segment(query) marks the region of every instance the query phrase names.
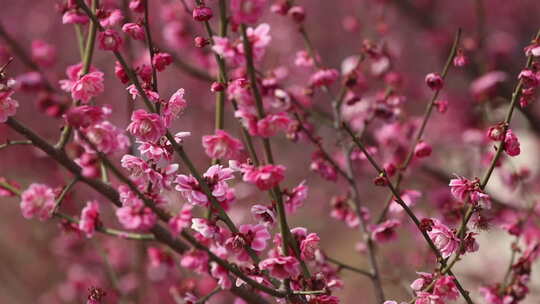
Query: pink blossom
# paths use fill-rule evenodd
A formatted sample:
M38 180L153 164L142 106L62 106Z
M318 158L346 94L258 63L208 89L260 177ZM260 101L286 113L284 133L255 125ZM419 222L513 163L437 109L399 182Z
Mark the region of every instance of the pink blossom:
M421 277L413 281L413 282L410 286L412 290L416 291L420 291L424 289L432 283L435 277L433 274L429 273L421 272L417 272L417 274Z
M267 138L276 135L278 131L286 131L289 127L292 121L290 117L284 112L276 114L270 114L265 117L257 122L257 133L259 136Z
M263 251L266 247L267 240L271 239L271 236L267 229L264 225L259 224L255 225L246 224L239 226L239 230L244 240L249 247L256 251Z
M144 95L151 101L155 103L159 102L159 98L160 98L158 93L153 91L149 89L143 89ZM136 86L133 84L129 86L125 89L128 91L134 101L140 94L138 93L140 93ZM152 69L148 70L151 71L151 70Z
M453 60L453 65L457 67L463 67L468 64L469 59L465 55L462 49L458 49L457 53Z
M337 169L329 162L327 160L324 155L321 151L317 150L312 155L312 160L310 166L310 170L314 171L320 174L324 178L330 181L336 181L338 176L337 173Z
M433 292L432 293L438 296L442 299L452 300L456 300L459 296L459 292L454 282L454 278L448 275L444 275L437 279L433 288Z
M359 223L359 219L356 213L351 206L347 197L343 196L336 196L331 199L330 203L332 208L330 215L331 217L341 221L344 221L350 228L354 228L358 227Z
M314 61L307 51L303 50L296 52L296 55L294 63L296 66L305 67L313 67L314 63Z
M198 6L194 8L192 14L193 19L200 22L207 21L211 19L213 15L212 9L208 7L202 6Z
M116 60L115 65L114 72L116 77L122 82L120 83L126 84L129 82L129 78L128 75L121 64L117 61Z
M77 164L82 168L81 174L86 177L91 178L96 178L99 176L100 172L100 167L98 158L96 154L92 152L85 152L73 161Z
M263 13L264 9L267 4L267 0L231 0L230 5L231 15L234 22L238 24L244 23L248 24L252 24L256 23Z
M92 125L99 123L105 119L111 112L111 107L107 106L100 107L96 106L83 105L76 107L70 108L65 115L66 121L72 126L76 128L86 128Z
M206 219L202 218L193 218L191 228L202 235L203 237L211 239L219 233L219 228L213 223Z
M434 224L431 228L427 233L432 240L435 245L440 251L443 258L447 258L457 251L459 247L459 240L451 229L437 220L433 220Z
M266 24L267 23L263 23L254 28L250 28L252 27L247 28L246 33L249 40L252 46L253 55L255 60L260 60L264 55L266 47L268 46L271 40L271 36L269 35L270 29L270 25ZM244 53L243 46L242 44L240 47L241 52Z
M430 89L435 90L440 90L442 89L444 85L444 81L440 75L436 73L431 73L427 75L426 74L425 81L426 83Z
M163 120L168 127L172 121L182 114L187 106L187 102L184 98L185 90L182 88L180 88L171 96L169 100L166 104L163 113Z
M316 295L318 296L314 296L310 301L310 304L339 304L340 302L339 298L337 296L327 295Z
M505 152L510 156L516 156L520 154L520 145L519 141L517 137L512 131L511 129L508 129L504 140L504 145L503 147Z
M234 193L233 189L230 189L226 181L234 178L232 169L224 168L220 165L214 165L207 170L203 176L210 189L212 194L217 200L219 202L226 205L234 200ZM175 189L181 193L191 204L207 207L209 202L209 199L202 190L198 182L194 177L180 174L176 178L176 185Z
M166 67L172 63L173 59L171 55L167 53L161 52L154 55L153 62L154 67L159 71L164 71Z
M155 142L161 138L165 134L166 130L163 121L159 115L154 113L149 113L144 110L141 109L134 111L131 117L131 122L126 129L132 134L141 140Z
M95 287L91 287L89 290L89 294L87 298L86 304L104 304L103 299L106 295L106 292L104 291L100 288Z
M129 35L132 38L136 40L144 40L145 38L145 34L144 29L140 24L134 23L125 23L122 27L122 31Z
M119 198L122 203L123 206L130 206L139 205L143 204L142 200L133 192L129 189L129 187L125 185L121 185L117 189L119 193Z
M148 247L147 250L147 254L150 266L153 267L159 267L163 265L169 267L174 266L174 261L170 254L169 254L165 251L159 248L155 247Z
M207 271L208 267L208 256L205 252L196 250L184 254L181 260L180 265L185 268L197 271L202 273L203 272Z
M317 251L319 247L320 237L315 233L309 233L300 243L301 258L304 260L311 260L315 259L315 255L316 249Z
M100 223L99 220L100 211L99 208L99 203L96 201L89 201L86 205L81 212L81 217L79 223L79 229L85 233L88 238L92 237L96 229Z
M91 99L104 92L104 83L103 73L98 71L94 71L96 72L91 72L83 76L78 80L74 82L73 86L71 88L71 95L74 100L79 100L84 103L86 103Z
M132 177L138 177L143 175L146 171L146 170L150 169L148 164L143 160L142 159L132 155L127 154L122 157L121 162L121 166L127 169Z
M415 205L418 200L422 195L422 193L418 191L414 190L404 190L401 194L400 196L403 202L409 207L411 207ZM389 207L389 211L393 213L399 213L403 212L403 207L400 206L395 199L394 199L390 206Z
M227 60L233 59L236 55L237 57L237 51L235 47L230 41L229 39L225 37L213 36L214 44L211 49L217 54L225 59L229 59Z
M31 52L32 60L42 66L47 67L52 66L56 60L56 49L53 45L49 44L42 40L33 40L31 47Z
M514 299L511 295L505 294L500 295L500 287L497 283L497 285L491 286L481 287L479 288L480 294L482 294L486 303L489 304L504 304L513 303Z
M323 70L319 70L312 75L309 81L310 86L315 87L329 86L333 84L338 78L339 77L339 73L337 70L333 69L321 69Z
M235 114L238 118L238 111L247 113L242 115L252 114L255 115L254 109L248 109L248 107L254 105L255 103L254 99L251 93L250 87L250 83L244 78L237 78L229 83L229 85L227 88L227 93L230 100L235 99L242 106Z
M456 176L456 178L452 179L451 180L449 184L451 191L452 195L457 199L461 201L465 201L470 191L470 181L467 179L463 177Z
M270 258L264 260L259 263L259 267L263 270L269 270L270 275L280 279L295 278L300 274L299 263L297 259L293 257L289 256L280 257Z
M153 161L157 163L164 161L170 161L172 156L170 150L164 145L160 143L156 143L148 142L144 141L139 144L138 149L142 157L149 160Z
M276 186L284 179L284 175L285 167L281 165L265 165L258 167L248 166L243 169L243 181L252 184L256 185L260 190L265 191L271 189Z
M434 102L434 103L438 112L443 114L447 112L448 108L448 104L449 104L447 100L438 100Z
M33 183L21 194L21 200L20 207L24 218L29 219L36 217L40 220L43 221L51 218L56 204L55 201L55 194L52 188L48 186L43 184Z
M227 290L231 288L232 287L232 283L227 270L223 267L219 265L215 262L210 263L210 275L217 280L218 284L222 289Z
M276 220L275 212L268 207L261 205L253 205L251 208L251 212L255 218L256 219L263 225L272 226L275 224Z
M245 109L240 109L236 111L235 112L235 117L239 119L244 128L247 129L248 133L253 136L254 136L258 135L257 120L257 118L255 114Z
M286 196L285 205L287 212L292 213L296 212L296 210L302 206L304 202L307 198L308 192L308 186L307 186L305 181L302 181L301 183L290 192L287 192Z
M11 95L15 92L12 90L7 90L5 91L0 91L0 123L3 123L7 121L8 117L14 116L16 113L17 109L19 105L17 101L11 98Z
M416 298L414 304L437 304L441 303L442 304L439 296L435 295L432 294L427 292L419 291L418 293L417 291Z
M97 124L92 125L85 129L79 131L84 133L88 140L94 144L99 151L106 154L118 152L125 150L129 145L129 140L127 136L123 132L123 131L107 121L104 121ZM78 133L76 139L82 143L83 147L88 151L93 151L93 149L83 141L78 138Z
M415 151L414 149L415 155L416 157L421 158L430 156L432 152L432 149L430 145L424 141L420 141L415 147Z
M121 207L116 210L116 215L120 224L127 229L134 230L148 230L152 228L155 224L157 220L157 217L150 208L144 206L141 201L134 201L132 204Z
M470 203L489 209L491 206L490 198L480 187L480 182L478 178L471 181L463 177L456 176L456 178L450 180L449 185L453 196L460 201L464 202L468 199Z
M207 135L202 137L202 144L205 150L206 154L210 157L214 159L237 159L240 155L241 151L243 150L243 146L241 141L235 138L230 135L225 131L221 130L216 130L215 135Z
M192 219L193 217L192 212L193 206L189 204L184 204L178 214L174 216L170 219L168 224L169 224L170 229L176 234L180 234L183 229L189 227L189 224L192 223Z
M145 9L145 1L148 1L146 0L131 0L129 3L129 8L135 12L139 13L143 13Z
M78 24L83 25L87 24L89 20L87 15L82 12L80 12L76 10L68 10L63 14L62 19L62 23L65 24Z
M487 135L491 140L498 141L502 140L504 137L505 131L504 124L501 123L491 127L488 130Z
M534 71L530 69L525 69L523 70L522 70L518 76L518 77L522 82L524 87L528 88L533 87L538 87L540 83L540 80L538 76L537 72Z
M118 50L121 46L123 42L123 41L119 34L115 30L111 29L106 29L106 30L99 33L98 35L99 47L101 50L114 51L118 51Z
M301 6L294 6L290 8L288 12L289 16L291 16L293 20L299 23L303 22L305 18L305 9Z
M537 39L534 40L533 43L524 48L525 55L528 56L540 57L540 41Z
M114 9L102 12L102 16L100 16L100 25L103 27L112 27L116 25L124 19L124 17L120 9Z
M391 219L374 226L371 230L372 239L378 242L383 243L388 242L396 239L397 235L395 230L400 224L399 220Z

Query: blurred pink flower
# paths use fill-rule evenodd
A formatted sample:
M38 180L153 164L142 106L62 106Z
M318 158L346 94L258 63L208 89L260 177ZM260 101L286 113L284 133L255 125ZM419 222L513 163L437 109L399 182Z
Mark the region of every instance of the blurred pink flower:
M381 243L385 243L396 239L397 235L395 230L400 224L399 220L391 219L386 221L379 224L375 225L371 229L371 234L374 241Z
M129 35L132 38L136 40L144 40L145 38L145 34L144 29L140 24L134 23L125 23L122 27L122 31Z
M123 227L130 230L148 230L152 228L155 224L157 220L157 217L150 208L144 206L141 201L134 201L133 204L121 207L116 210L116 215L118 220Z
M96 201L89 201L83 209L82 208L79 224L79 229L85 233L88 238L92 237L96 229L100 223L99 220L100 211L99 208L99 203Z
M233 21L238 24L244 23L248 24L252 24L256 23L263 13L264 9L267 4L267 0L232 0L230 3L231 16Z
M160 72L165 70L165 68L173 62L173 59L171 55L167 53L163 52L158 52L160 53L155 54L153 60L153 64L156 69L156 70L160 71Z
M21 196L21 200L20 207L23 215L26 219L30 219L36 217L42 221L49 219L53 216L53 212L56 204L55 201L55 194L52 188L44 184L32 183L26 190L22 192Z
M7 121L8 117L14 116L16 113L17 109L19 105L17 101L11 98L11 95L15 92L12 90L7 90L5 91L0 91L0 123L3 123Z

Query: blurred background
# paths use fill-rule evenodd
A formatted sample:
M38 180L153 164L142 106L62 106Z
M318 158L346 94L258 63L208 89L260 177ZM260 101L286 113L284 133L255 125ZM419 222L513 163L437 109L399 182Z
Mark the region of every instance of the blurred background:
M359 53L366 38L383 46L391 61L391 69L401 75L400 93L406 97L403 115L420 117L431 93L424 85L425 74L441 70L457 28L463 29L462 47L470 62L463 68L450 70L443 95L449 104L448 113L441 115L437 113L428 126L426 139L435 148L428 164L450 177L454 173L467 176L480 176L484 168L479 157L479 148L463 137L501 118L518 73L526 60L523 51L540 26L540 3L536 0L492 0L458 1L424 0L349 0L315 1L299 0L306 11L305 26L324 65L340 70L345 58ZM162 297L173 284L180 289L194 285L203 294L214 288L209 278L195 279L176 268L176 273L149 265L145 245L98 236L89 241L65 232L57 221L41 222L23 219L16 198L0 197L0 303L83 303L90 286L117 286L126 292L125 303L173 303L170 297ZM14 95L20 105L17 118L54 143L64 120L59 118L70 97L60 92L52 94L43 89L29 67L20 60L7 35L31 57L32 43L42 41L53 46L56 54L50 61L37 63L53 87L65 77L65 67L80 62L74 26L62 24L61 1L2 0L0 12L0 65L15 57L9 68L9 76L20 80L26 87ZM202 27L185 12L180 1L153 0L150 4L152 33L158 47L174 55L175 63L159 76L159 93L166 99L179 88L184 88L189 105L185 113L172 128L173 132L190 131L193 135L185 141L187 151L202 169L210 163L201 146L200 136L213 133L214 97L209 90L209 82L186 73L181 64L188 64L213 76L216 69L210 50L194 48L193 37L204 34ZM305 179L310 189L308 199L302 209L290 218L291 227L305 227L321 236L321 247L330 256L363 269L369 268L365 255L356 249L361 239L358 231L330 217L332 196L346 193L347 187L343 181L329 182L309 170L313 146L306 142L294 143L282 136L274 142L277 161L288 168L284 187L292 188ZM398 228L399 241L379 246L378 252L385 289L389 299L410 300L409 284L417 277L415 271L434 271L435 264L427 256L428 249L409 224ZM494 227L479 235L480 251L469 255L456 267L456 274L481 304L478 286L501 281L508 266L513 238L501 229ZM280 85L292 91L301 91L312 72L294 66L296 52L305 48L296 24L288 18L273 14L268 9L261 21L270 24L272 40L263 62L263 70L279 70L287 75ZM532 103L524 113L518 112L512 126L522 142L522 154L512 162L518 168L525 166L531 170L530 193L527 197L506 187L497 173L487 192L507 204L521 206L536 199L540 126L539 105ZM62 187L69 179L69 175L41 153L27 145L0 150L0 176L16 181L24 188L34 181ZM114 63L111 53L97 50L92 64L106 73L105 92L96 103L112 105L112 121L119 126L127 126L129 102L125 88L114 76ZM447 180L435 178L415 164L407 176L404 189L415 189L423 193L415 211L422 216L437 215L438 206L448 193ZM359 186L363 201L376 217L387 200L387 189L372 186L373 173L368 164L358 162L357 166ZM345 286L338 294L344 303L374 303L370 281L344 269L342 276ZM503 71L507 77L496 87L495 97L480 103L471 91L471 82L491 71ZM239 201L230 213L237 222L247 221L249 206L265 199L245 184L237 183L236 188ZM78 214L85 201L92 198L105 200L82 185L78 185L63 207L66 213ZM364 67L365 87L361 96L369 99L384 87L374 62ZM133 40L123 51L134 63L147 61L145 45ZM522 304L540 303L540 275L533 270L531 294ZM315 94L312 98L313 105L331 113L331 101L326 94ZM238 125L234 120L230 104L226 104L226 128L239 137ZM4 125L0 125L0 142L19 138ZM103 203L106 212L105 222L115 225L112 208ZM226 294L213 297L210 303L229 303L232 299ZM174 205L183 201L176 192L167 195ZM124 5L121 0L102 2L121 9ZM332 130L322 128L319 135L332 138ZM325 142L336 154L338 150L331 139ZM338 85L331 88L331 96L337 94ZM209 0L207 4L215 8L216 1ZM368 131L377 132L377 124Z

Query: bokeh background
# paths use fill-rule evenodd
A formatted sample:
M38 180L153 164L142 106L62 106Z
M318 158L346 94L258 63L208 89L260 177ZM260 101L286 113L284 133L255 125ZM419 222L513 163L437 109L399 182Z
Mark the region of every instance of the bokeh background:
M489 0L453 1L431 0L349 0L315 1L299 0L307 13L305 25L324 64L339 70L344 59L359 52L365 38L384 45L392 60L393 69L403 76L402 92L407 98L405 114L420 116L430 94L423 81L427 73L441 70L454 34L459 27L463 29L463 46L471 63L464 68L450 71L444 96L449 102L449 110L444 116L436 115L429 125L426 138L435 148L428 164L443 169L445 174L481 175L482 167L476 147L462 143L465 130L486 127L485 109L495 117L501 117L503 101L495 99L487 103L477 103L469 91L471 82L489 71L499 70L507 73L507 80L498 87L497 96L508 98L517 75L525 60L523 50L540 26L540 3L536 0ZM117 283L130 292L125 301L140 303L168 303L172 301L156 297L159 292L168 288L162 279L165 274L149 267L144 246L128 241L113 241L101 236L85 241L61 232L60 225L54 221L46 223L24 220L15 198L0 197L0 303L83 303L88 286L111 281L105 262L116 272ZM158 47L172 53L178 61L159 76L159 93L166 98L180 88L185 88L189 108L173 127L173 131L189 131L193 134L184 145L201 169L209 164L200 144L200 136L213 133L214 97L210 92L208 82L192 77L176 65L181 60L211 74L215 71L211 54L193 46L193 37L203 34L202 27L185 13L179 1L154 0L150 2L152 31ZM360 239L358 232L329 217L331 196L347 192L343 182L329 183L308 170L314 148L306 142L294 143L282 136L274 142L277 161L288 167L285 187L293 187L305 178L311 189L304 209L290 218L291 227L302 226L321 235L323 249L331 256L361 268L368 268L366 257L355 249ZM80 61L73 27L62 23L57 7L60 1L46 0L1 0L0 25L29 54L33 40L41 40L56 46L56 56L51 65L42 68L52 85L65 77L65 68ZM385 287L390 298L409 300L409 285L416 277L415 271L433 271L434 264L425 258L428 248L417 238L413 227L405 226L399 229L400 241L377 248ZM508 264L512 237L495 227L480 235L480 251L467 256L456 268L456 272L478 300L478 286L502 280ZM262 65L267 69L286 68L289 74L282 84L288 88L305 86L310 73L293 66L296 51L306 49L293 21L268 11L261 20L271 25L272 42ZM0 150L0 175L19 182L24 187L35 181L60 186L68 180L68 175L37 150L27 146ZM31 87L14 95L21 105L16 117L52 142L57 138L62 121L40 91ZM527 166L532 170L531 195L533 201L538 165L540 126L540 110L536 103L527 108L528 115L517 113L513 128L522 141L522 154L513 162L517 166ZM113 109L113 121L120 126L126 126L129 117L127 92L114 76L114 62L110 53L96 50L93 64L106 73L106 91L97 100L97 104L110 104ZM439 192L448 192L445 183L415 166L407 177L406 188L424 191L417 212L424 215L434 214ZM358 164L358 180L363 201L378 215L388 195L386 189L374 187L371 182L373 175L367 164ZM374 303L369 281L353 273L343 271L345 288L338 293L345 303ZM9 75L32 84L30 69L22 63L4 38L0 36L0 64L4 64L12 53L16 58L9 68ZM238 222L249 217L247 206L265 198L240 182L236 187L240 203L233 208L232 215ZM63 209L77 215L87 198L104 199L78 184ZM526 204L523 196L503 187L497 175L488 189L492 195L509 204ZM144 45L132 41L130 48L122 50L138 63L147 59ZM540 276L533 270L531 296L522 303L534 304L540 302ZM373 95L383 84L365 66L367 89L364 96ZM315 94L313 103L330 113L329 95ZM238 125L233 119L231 107L227 105L226 128L239 135ZM0 142L19 137L0 124ZM54 96L54 107L68 102L67 95ZM225 295L214 297L210 303L228 303L232 299ZM202 292L211 290L207 279L196 283ZM175 40L166 35L173 21L176 25ZM332 130L323 128L320 134L332 138ZM122 7L122 0L104 2ZM169 197L174 202L182 199L172 192ZM179 269L177 277L187 276ZM328 139L327 143L331 148L335 142ZM209 0L207 4L214 6L216 1ZM113 226L114 219L111 215L108 219ZM336 94L337 86L330 91Z

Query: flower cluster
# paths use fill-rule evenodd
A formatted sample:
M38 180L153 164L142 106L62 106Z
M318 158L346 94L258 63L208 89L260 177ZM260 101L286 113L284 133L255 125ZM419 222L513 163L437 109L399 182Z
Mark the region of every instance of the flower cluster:
M428 1L334 1L313 3L284 0L154 1L145 0L105 1L61 0L53 9L42 1L32 1L32 22L19 17L19 5L5 5L6 15L0 27L0 196L3 200L4 227L2 259L9 262L6 298L16 302L100 304L140 301L162 303L292 303L331 304L359 302L385 304L446 304L452 302L500 304L537 303L539 296L534 287L534 264L540 256L540 215L534 147L540 136L535 102L540 81L540 33L519 53L518 43L537 14L533 1L463 4ZM18 271L26 256L10 257L20 246L21 252L47 253L34 269ZM404 292L392 286L408 274L418 273ZM28 281L38 273L55 273L46 283ZM18 200L21 217L11 217L10 201ZM29 282L34 292L19 294L18 282ZM55 222L45 231L33 227ZM500 248L511 250L509 263Z

